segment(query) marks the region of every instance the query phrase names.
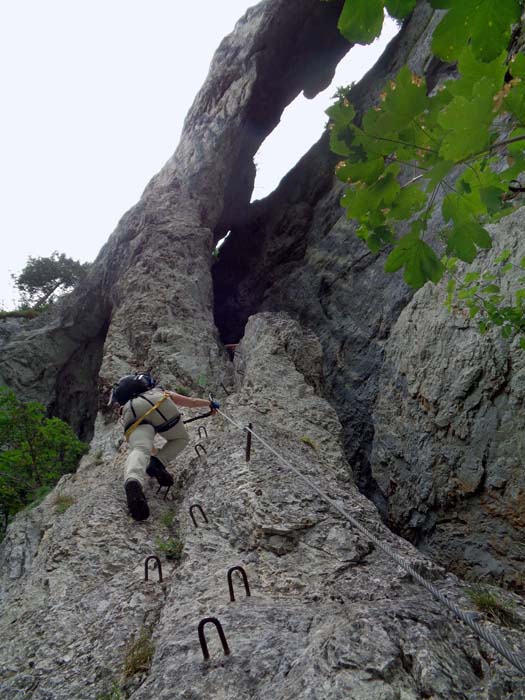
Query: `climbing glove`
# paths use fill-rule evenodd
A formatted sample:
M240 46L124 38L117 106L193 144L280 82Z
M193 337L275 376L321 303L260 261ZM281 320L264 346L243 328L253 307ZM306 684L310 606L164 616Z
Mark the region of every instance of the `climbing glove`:
M214 411L220 408L220 403L217 401L212 399L211 401L210 399L210 409Z

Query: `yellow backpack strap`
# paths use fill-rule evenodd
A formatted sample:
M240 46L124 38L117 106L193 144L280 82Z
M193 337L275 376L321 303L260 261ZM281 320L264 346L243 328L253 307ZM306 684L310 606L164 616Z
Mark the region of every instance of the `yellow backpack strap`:
M169 394L165 393L161 399L133 423L125 432L125 436L126 440L128 440L133 431L142 423L144 419L154 411L158 409L165 400L169 398Z

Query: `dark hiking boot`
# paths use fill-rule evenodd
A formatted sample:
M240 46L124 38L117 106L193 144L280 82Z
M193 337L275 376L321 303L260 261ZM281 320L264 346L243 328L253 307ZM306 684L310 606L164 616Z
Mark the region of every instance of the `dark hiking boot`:
M137 480L129 479L125 485L125 489L128 507L132 518L139 521L147 519L149 515L149 508L141 485Z
M154 456L152 456L146 471L149 476L157 479L159 486L164 487L171 487L174 482L173 478L159 459Z

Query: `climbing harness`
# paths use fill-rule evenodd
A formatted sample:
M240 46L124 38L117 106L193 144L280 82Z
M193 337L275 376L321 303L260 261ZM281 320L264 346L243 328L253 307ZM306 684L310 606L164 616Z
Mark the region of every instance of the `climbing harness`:
M161 406L163 402L169 398L169 394L164 394L162 398L149 409L125 430L125 437L127 441L133 432L145 419L149 415L156 410ZM177 423L178 420L180 416L177 416ZM158 427L156 432L159 432ZM158 426L162 428L164 426Z
M125 431L126 440L136 427L142 423L149 425L152 425L144 419L160 406L166 398L170 398L166 394L162 399L151 407L147 412L128 427ZM154 427L156 433L161 433L165 432L176 425L179 422L181 415L178 415L162 424ZM183 421L183 424L187 424L192 422L198 420L211 416L214 412L210 411L205 413Z
M322 491L311 479L304 475L261 437L254 432L250 424L244 427L240 425L218 408L217 412L238 429L251 435L273 454L298 477L317 493L319 497L370 541L390 557L408 574L428 591L460 620L473 630L477 635L497 651L519 671L525 674L525 658L512 651L502 640L473 620L471 616L459 608L451 601L435 586L416 571L413 567L381 540L362 525Z

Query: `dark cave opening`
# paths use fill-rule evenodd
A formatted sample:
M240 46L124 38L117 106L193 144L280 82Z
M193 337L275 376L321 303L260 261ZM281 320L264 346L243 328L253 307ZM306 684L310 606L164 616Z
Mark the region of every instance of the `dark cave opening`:
M100 405L100 395L98 377L103 357L103 349L110 321L106 319L102 324L95 335L80 342L67 361L58 372L56 380L55 399L48 407L49 414L57 417L67 422L82 441L89 442L93 436L95 421Z

